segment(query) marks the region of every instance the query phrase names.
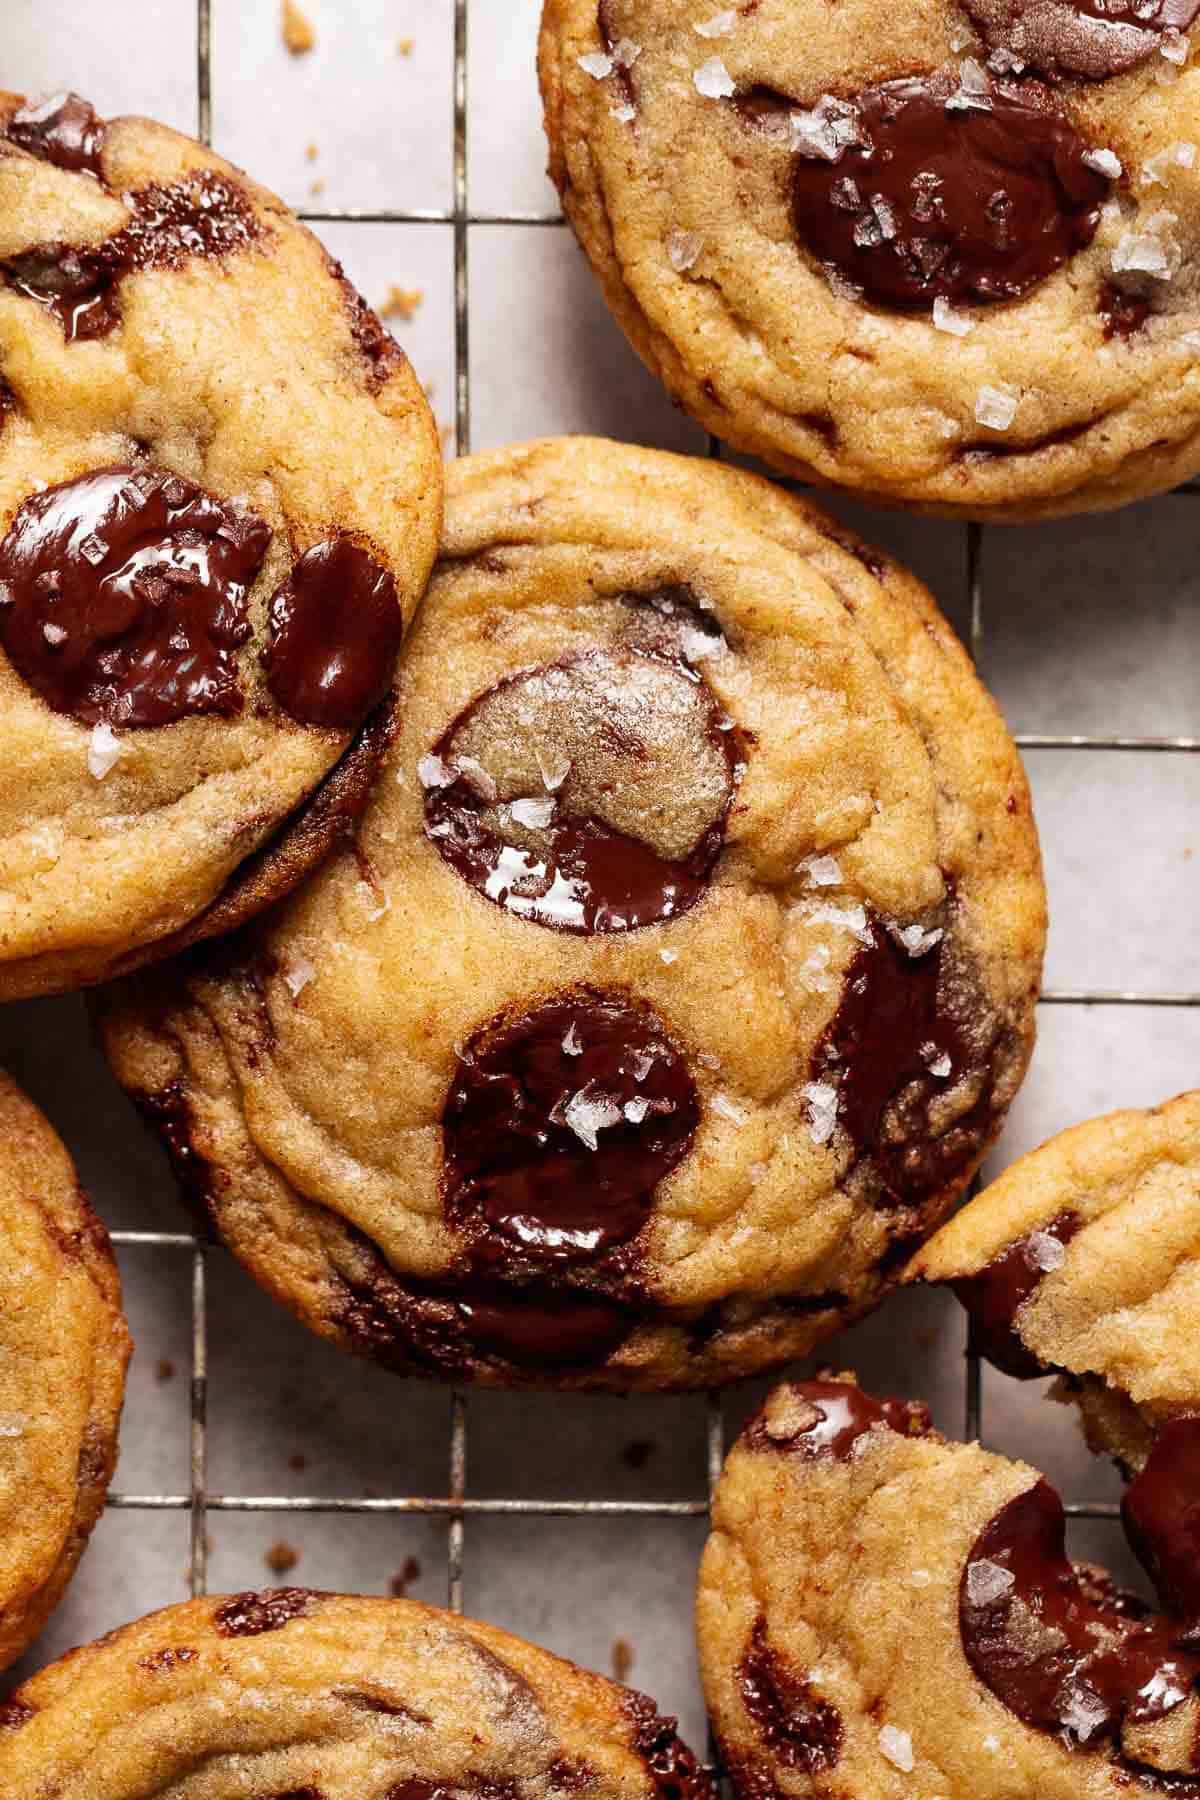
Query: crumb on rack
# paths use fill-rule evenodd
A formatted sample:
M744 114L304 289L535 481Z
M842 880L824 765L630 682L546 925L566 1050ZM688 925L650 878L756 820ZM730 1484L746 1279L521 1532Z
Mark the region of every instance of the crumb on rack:
M281 1576L286 1574L296 1567L300 1559L300 1551L285 1540L279 1540L266 1551L264 1559L267 1566L274 1575Z
M174 1362L166 1358L160 1358L157 1362L155 1368L156 1381L167 1382L173 1378L176 1372Z
M410 57L414 48L414 39L410 37L402 37L397 40L396 48L399 55L403 57Z
M411 320L423 302L424 296L422 289L409 289L393 284L389 288L387 297L379 311L383 317L398 316L406 322Z
M314 162L319 157L319 147L315 142L311 141L305 146L305 157L308 162Z
M318 178L311 182L309 191L311 195L315 197L321 195L324 191L325 187L325 183L323 179Z
M409 1555L406 1559L401 1569L390 1578L389 1591L393 1597L404 1598L410 1585L420 1577L421 1565L417 1557Z
M288 1459L288 1466L292 1471L301 1472L307 1468L309 1459L305 1453L298 1451L292 1453Z
M443 454L452 447L455 435L455 429L453 425L445 422L439 422L439 433Z
M654 1452L655 1445L650 1440L635 1440L628 1443L622 1451L622 1461L630 1469L639 1470L645 1467Z
M625 1638L617 1638L613 1643L611 1651L611 1663L613 1679L622 1684L626 1683L633 1667L635 1658L633 1648Z
M297 56L311 51L316 44L316 34L313 25L294 0L282 0L282 35L285 46L292 55Z

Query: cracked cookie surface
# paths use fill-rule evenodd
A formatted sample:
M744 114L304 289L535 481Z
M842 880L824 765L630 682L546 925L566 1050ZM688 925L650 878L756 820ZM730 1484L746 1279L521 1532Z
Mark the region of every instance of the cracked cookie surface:
M544 0L539 62L552 176L609 304L639 354L687 410L716 436L786 472L896 504L978 518L1019 518L1107 508L1172 486L1200 468L1200 166L1197 162L1197 73L1191 61L1195 0L1122 6L1094 0L927 0L898 7L876 0L741 0L727 7L672 0Z
M36 1800L52 1791L61 1800L190 1800L472 1800L561 1800L576 1793L594 1800L711 1800L713 1785L650 1700L493 1628L412 1602L282 1589L203 1599L165 1609L85 1646L38 1674L0 1706L0 1778L7 1800Z
M597 441L563 439L500 451L452 465L444 552L400 663L398 733L355 838L291 899L239 939L113 989L99 1007L106 1049L118 1077L161 1128L185 1186L256 1278L317 1330L410 1374L616 1388L704 1386L799 1355L874 1303L968 1179L1018 1087L1030 1050L1045 923L1038 850L1023 771L998 714L925 589L809 506L734 470Z
M66 1150L42 1115L0 1071L0 1669L14 1661L42 1628L66 1588L101 1511L116 1461L117 1435L130 1345L116 1265L106 1232L81 1191Z
M440 520L441 456L428 404L405 358L317 242L276 199L210 150L147 119L100 120L77 95L36 103L0 94L0 734L0 999L87 985L187 941L228 929L292 886L352 817L387 740L391 668L433 560Z

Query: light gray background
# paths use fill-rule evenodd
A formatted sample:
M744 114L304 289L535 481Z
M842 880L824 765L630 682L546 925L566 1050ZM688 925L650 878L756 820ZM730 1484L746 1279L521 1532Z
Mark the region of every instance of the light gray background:
M1200 613L1197 604L1200 497L1170 496L1107 518L984 534L984 673L1018 732L1170 734L1200 731ZM213 0L213 114L216 145L298 206L444 210L452 202L451 0L306 0L320 43L299 61L281 47L276 0ZM226 1493L445 1494L448 1396L346 1361L294 1325L220 1254L210 1258L211 1488ZM1029 755L1054 914L1046 978L1051 988L1198 989L1200 969L1200 757L1039 750ZM474 447L541 433L588 431L700 451L704 438L671 406L625 345L565 229L477 224L469 232ZM464 1573L467 1609L605 1671L618 1636L634 1647L633 1677L702 1738L689 1620L699 1520L469 1519ZM469 1400L468 1492L475 1495L699 1499L705 1494L703 1401L621 1401L479 1394ZM196 128L193 0L3 0L4 85L32 93L75 85L104 112L141 111ZM0 1010L0 1056L57 1122L111 1227L174 1230L186 1227L162 1158L117 1092L91 1045L81 1003L67 998ZM1053 1131L1111 1106L1150 1103L1200 1080L1200 1013L1172 1009L1044 1007L1035 1065L991 1166L994 1171ZM470 0L470 202L473 212L552 211L532 69L538 0ZM187 1489L188 1255L134 1247L121 1257L136 1345L118 1486L128 1493ZM412 1593L445 1599L444 1522L213 1515L210 1584L224 1590L269 1582L264 1553L282 1535L300 1551L296 1581L381 1592L410 1555L423 1567ZM186 1591L187 1515L109 1512L65 1603L24 1668ZM445 421L453 418L452 232L448 226L341 223L316 227L373 303L394 283L426 292L412 324L393 322ZM950 1298L904 1295L829 1352L869 1380L928 1399L942 1427L961 1431L963 1319ZM1036 1462L1074 1498L1114 1497L1116 1478L1082 1449L1072 1419L1030 1386L984 1374L987 1441ZM963 528L877 514L837 501L836 510L911 562L965 629ZM1115 1527L1078 1528L1077 1552L1124 1561ZM754 1403L762 1384L727 1397L731 1429ZM622 1455L637 1440L654 1446L640 1471Z

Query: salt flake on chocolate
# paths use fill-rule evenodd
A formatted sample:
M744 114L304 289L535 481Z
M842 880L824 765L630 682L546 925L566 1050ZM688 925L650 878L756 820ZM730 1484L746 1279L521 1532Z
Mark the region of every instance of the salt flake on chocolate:
M889 925L889 930L894 939L909 956L915 959L924 955L943 939L944 933L943 928L925 928L916 923L906 926Z
M562 1049L566 1055L574 1057L582 1054L584 1046L580 1036L577 1023L573 1021L562 1041Z
M797 110L790 114L792 149L801 153L835 163L845 149L861 141L857 111L847 103L827 94L822 96L816 107L809 111Z
M643 1122L650 1109L650 1103L644 1096L636 1096L624 1104L623 1111L625 1119L632 1124L639 1124Z
M1082 157L1083 163L1102 175L1113 180L1118 179L1123 172L1123 165L1114 152L1106 148L1087 150Z
M736 11L731 8L719 11L707 20L693 22L693 29L697 35L707 39L715 39L728 36L732 33L736 20Z
M736 90L735 84L720 56L713 56L693 72L693 83L698 93L707 98L716 99L732 97Z
M42 628L44 638L49 645L56 647L66 641L67 633L64 628L52 623L45 623Z
M550 822L555 812L557 803L551 795L543 798L519 798L511 802L509 809L512 818L517 824L536 829L545 828Z
M1006 431L1014 421L1020 395L1011 388L985 385L978 390L975 408L975 419L990 430Z
M878 1739L881 1752L885 1758L904 1773L911 1773L916 1765L911 1738L909 1734L891 1725L885 1725L879 1729Z
M1078 1682L1067 1682L1059 1696L1062 1725L1069 1740L1086 1743L1108 1722L1109 1714L1107 1705L1093 1690Z
M1064 1244L1051 1233L1040 1231L1029 1235L1026 1246L1026 1255L1033 1265L1044 1272L1052 1272L1062 1266L1066 1258L1066 1249Z
M422 786L427 789L440 789L451 785L455 779L455 771L434 753L427 753L420 758L417 765L417 773Z
M93 728L87 758L88 773L97 781L103 780L124 753L124 748L107 722L100 722Z
M574 1094L566 1104L563 1114L565 1122L586 1148L594 1152L598 1149L598 1133L621 1122L623 1115L621 1107L614 1098L595 1088L592 1082Z
M966 1592L969 1603L977 1607L989 1606L1004 1596L1013 1588L1015 1578L1010 1570L984 1557L969 1564L966 1573Z

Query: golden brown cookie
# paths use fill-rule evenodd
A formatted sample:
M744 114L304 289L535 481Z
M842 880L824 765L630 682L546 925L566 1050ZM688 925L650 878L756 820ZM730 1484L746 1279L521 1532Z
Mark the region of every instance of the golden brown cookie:
M740 1800L850 1800L1128 1800L1132 1794L1194 1795L1200 1778L1200 1410L1166 1425L1124 1500L1124 1527L1159 1592L1160 1613L1117 1588L1102 1570L1068 1562L1059 1496L1030 1466L939 1437L920 1406L870 1398L846 1376L778 1387L731 1453L719 1485L699 1585L698 1622L702 1675L713 1725Z
M101 1511L117 1457L117 1435L130 1342L121 1306L120 1283L108 1236L81 1191L66 1150L41 1114L0 1071L0 1669L13 1662L40 1631L68 1583Z
M120 1080L160 1124L185 1182L237 1256L313 1329L406 1372L595 1387L688 1387L723 1381L798 1355L872 1305L970 1176L1019 1085L1030 1049L1045 922L1037 844L1022 767L998 714L931 598L912 578L809 507L753 477L699 461L576 438L471 457L451 468L445 550L400 665L398 734L354 841L257 931L115 990L100 1003L107 1051Z
M440 522L441 466L437 434L424 396L406 359L319 244L279 202L210 150L146 119L100 120L77 95L34 104L0 93L0 882L0 1000L91 983L188 941L228 929L292 886L355 816L388 739L392 665L432 564Z
M1109 507L1170 487L1200 469L1200 172L1196 143L1199 76L1191 62L1194 0L758 0L545 0L539 58L552 177L611 308L645 362L705 428L784 472L902 505L981 518L1027 518Z
M713 1785L651 1701L494 1628L411 1602L279 1589L177 1604L109 1635L44 1670L0 1706L0 1792L13 1800L274 1800L567 1800L711 1800Z
M915 1258L907 1278L951 1285L973 1319L976 1345L995 1366L1021 1379L1058 1372L1057 1396L1078 1403L1091 1447L1110 1451L1128 1471L1141 1468L1154 1433L1166 1422L1200 1401L1200 1094L1192 1091L1150 1110L1115 1112L1062 1133L1021 1159L964 1208Z

